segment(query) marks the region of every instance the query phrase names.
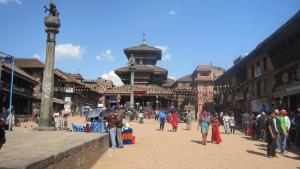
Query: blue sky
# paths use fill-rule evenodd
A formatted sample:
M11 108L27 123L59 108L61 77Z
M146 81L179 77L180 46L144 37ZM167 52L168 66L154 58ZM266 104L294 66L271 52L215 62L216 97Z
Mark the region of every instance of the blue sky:
M54 0L60 13L61 26L60 32L57 36L57 46L55 66L63 71L73 73L80 72L86 79L94 79L101 76L106 78L112 76L112 70L125 66L127 61L122 49L142 44L142 33L145 32L148 45L164 48L163 60L157 64L169 70L169 76L178 78L191 73L198 64L212 64L229 69L232 65L233 59L240 55L251 52L255 47L289 19L300 9L300 0L294 0L193 0L78 0L74 1L64 0ZM19 57L37 57L44 61L46 38L43 21L45 15L43 7L51 0L0 0L0 38L0 51Z

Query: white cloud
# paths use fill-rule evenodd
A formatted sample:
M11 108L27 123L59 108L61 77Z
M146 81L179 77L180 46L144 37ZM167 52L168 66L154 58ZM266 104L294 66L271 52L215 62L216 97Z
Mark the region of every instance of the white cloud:
M96 56L96 59L102 61L102 60L105 61L114 61L114 56L112 55L112 51L110 50L105 50L107 51L103 52Z
M176 81L176 80L175 76L168 76L168 78Z
M107 80L111 80L115 86L120 86L124 85L120 78L114 71L110 71L109 73L105 73L100 77Z
M175 15L176 13L176 11L172 10L171 10L167 13L170 15Z
M73 45L72 43L68 43L64 44L61 44L57 45L55 51L55 55L57 59L79 59L81 58L84 51L84 50L81 46L77 45Z
M3 4L8 4L10 2L14 2L20 5L22 5L22 1L20 0L0 0L0 5Z
M168 61L171 60L172 56L170 54L166 54L162 56L162 60L164 61Z
M34 53L33 58L35 58L39 60L43 59L42 58L42 56L38 55L40 54Z
M172 59L172 55L169 53L168 52L168 47L166 46L156 46L154 47L158 48L162 50L162 61L168 61Z

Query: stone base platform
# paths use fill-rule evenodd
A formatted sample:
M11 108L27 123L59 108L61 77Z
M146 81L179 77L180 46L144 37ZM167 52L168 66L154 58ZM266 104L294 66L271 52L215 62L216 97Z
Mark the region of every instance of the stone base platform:
M109 138L107 133L84 133L61 131L45 131L41 132L37 131L14 131L6 133L7 142L5 143L0 151L0 169L87 169L92 167L93 165L109 147Z

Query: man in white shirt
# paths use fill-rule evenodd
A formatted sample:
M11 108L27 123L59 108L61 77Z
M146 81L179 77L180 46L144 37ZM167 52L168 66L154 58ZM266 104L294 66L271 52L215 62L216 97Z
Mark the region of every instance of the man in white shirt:
M226 134L230 134L230 129L229 122L230 118L227 113L223 116L224 129Z

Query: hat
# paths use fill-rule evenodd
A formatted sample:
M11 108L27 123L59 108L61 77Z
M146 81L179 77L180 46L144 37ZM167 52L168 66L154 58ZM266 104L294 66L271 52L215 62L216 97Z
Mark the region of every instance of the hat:
M280 112L280 114L285 116L286 115L289 113L284 109L283 108Z
M129 129L130 128L129 123L125 123L124 129Z
M279 114L279 110L277 109L274 110L274 111L277 116Z

